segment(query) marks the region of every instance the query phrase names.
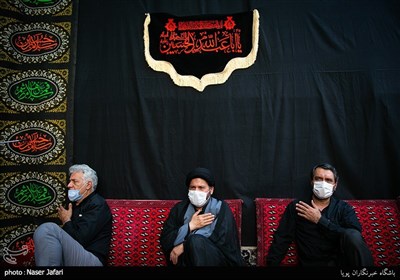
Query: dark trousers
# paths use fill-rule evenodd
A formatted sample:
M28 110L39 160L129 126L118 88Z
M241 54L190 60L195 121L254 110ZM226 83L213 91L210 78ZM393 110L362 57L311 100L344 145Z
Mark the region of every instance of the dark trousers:
M343 256L342 263L343 266L358 267L369 267L374 265L374 262L372 254L368 246L363 238L361 233L354 229L346 229L342 236L340 245Z

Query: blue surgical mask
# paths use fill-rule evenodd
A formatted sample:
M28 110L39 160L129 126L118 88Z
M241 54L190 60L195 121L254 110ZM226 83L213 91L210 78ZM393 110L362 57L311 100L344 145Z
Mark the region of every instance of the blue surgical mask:
M81 194L80 194L79 190L71 189L69 190L68 191L68 196L69 200L75 202L73 201L77 201L81 199L82 199L83 195Z
M80 190L82 187L78 190L72 189L68 190L68 196L69 200L75 202L73 201L78 201L84 197L82 196L86 193L87 189L85 190L83 194L80 194Z

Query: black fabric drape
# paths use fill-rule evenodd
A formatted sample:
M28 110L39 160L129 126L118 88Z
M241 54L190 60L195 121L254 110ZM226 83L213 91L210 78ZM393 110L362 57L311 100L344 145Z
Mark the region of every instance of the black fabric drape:
M71 164L73 155L73 100L75 79L77 24L77 1L63 0L59 1L1 1L0 8L0 175L0 241L1 255L0 266L28 266L34 264L34 254L33 233L37 225L45 221L58 221L57 214L58 207L65 204L68 168Z
M343 199L368 199L393 198L400 194L396 176L400 166L400 55L400 7L398 1L390 0L368 1L322 1L318 0L268 1L176 1L172 0L114 1L87 0L79 2L79 17L74 114L74 162L86 162L99 172L99 192L107 198L146 199L182 199L188 194L184 184L185 174L196 166L208 166L216 175L215 193L221 198L239 198L244 199L242 245L256 245L256 234L254 198L259 197L297 197L309 191L309 172L314 165L321 162L329 162L338 168L340 178L337 193ZM259 45L256 63L249 68L234 71L225 84L209 86L201 93L191 88L176 86L167 74L154 71L148 66L144 58L143 25L146 13L168 13L180 16L247 12L257 8L260 14Z

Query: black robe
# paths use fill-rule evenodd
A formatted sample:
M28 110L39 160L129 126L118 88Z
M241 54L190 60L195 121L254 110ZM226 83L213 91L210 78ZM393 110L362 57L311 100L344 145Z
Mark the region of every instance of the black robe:
M235 219L229 206L225 201L222 201L221 207L215 227L213 232L209 238L223 253L229 266L245 266L245 263L241 255L240 241L238 237L238 231ZM167 261L168 265L173 265L169 258L171 252L174 247L174 242L177 236L179 228L183 225L185 212L190 203L188 199L186 199L176 204L173 208L172 208L168 217L164 224L160 238L160 242ZM182 256L178 257L181 261Z

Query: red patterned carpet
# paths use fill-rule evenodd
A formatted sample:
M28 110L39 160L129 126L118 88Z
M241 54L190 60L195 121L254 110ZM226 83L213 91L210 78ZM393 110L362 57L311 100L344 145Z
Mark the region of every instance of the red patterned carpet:
M396 204L396 200L346 200L354 207L363 229L363 235L373 254L375 266L400 266L400 218L399 209ZM265 259L275 231L279 223L280 218L284 211L287 204L293 199L263 198L256 198L257 224L257 266L265 266ZM297 264L297 257L295 247L293 243L281 265L293 266Z

